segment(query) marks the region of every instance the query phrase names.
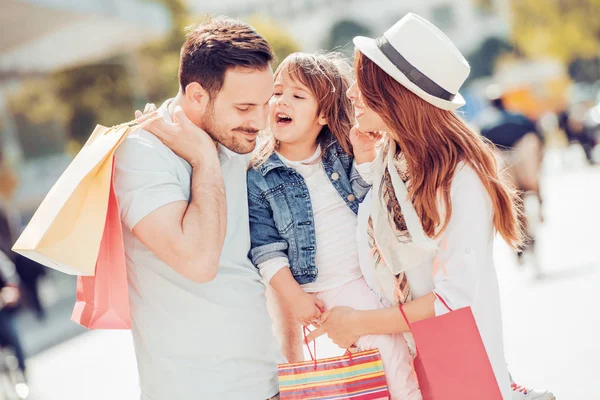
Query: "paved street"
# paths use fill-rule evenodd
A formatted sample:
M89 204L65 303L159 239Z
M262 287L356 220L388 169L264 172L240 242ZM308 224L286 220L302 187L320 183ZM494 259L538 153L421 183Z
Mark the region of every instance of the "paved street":
M519 266L514 256L501 241L497 243L496 257L502 295L507 358L511 372L519 382L534 387L546 387L554 391L559 400L600 400L600 314L594 306L598 301L597 289L600 284L600 167L592 168L584 166L577 148L565 152L549 154L546 160L544 184L545 200L544 209L545 223L538 229L538 258L529 257L525 266ZM135 361L129 332L107 332L86 333L40 354L29 360L33 400L133 400L138 394ZM322 340L319 349L319 356L332 355L337 351L330 342Z

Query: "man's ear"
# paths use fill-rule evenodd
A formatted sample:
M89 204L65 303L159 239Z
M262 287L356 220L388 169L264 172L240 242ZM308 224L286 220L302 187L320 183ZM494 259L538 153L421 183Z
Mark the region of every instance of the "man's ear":
M196 112L204 114L210 102L210 98L208 93L199 82L191 82L186 86L184 95L186 98L188 103Z

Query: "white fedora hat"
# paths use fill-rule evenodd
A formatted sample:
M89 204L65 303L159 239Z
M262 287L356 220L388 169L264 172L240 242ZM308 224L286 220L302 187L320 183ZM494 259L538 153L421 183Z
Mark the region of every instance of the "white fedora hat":
M470 73L470 66L461 53L445 34L434 25L425 19L413 13L409 13L400 20L380 37L376 39L358 36L354 38L353 42L360 51L393 78L422 99L439 108L447 110L454 110L464 105L465 101L458 91Z

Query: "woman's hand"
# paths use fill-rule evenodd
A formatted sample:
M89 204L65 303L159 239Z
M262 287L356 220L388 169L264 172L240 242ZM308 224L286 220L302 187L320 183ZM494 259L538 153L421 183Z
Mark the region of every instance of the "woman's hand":
M410 330L397 305L374 310L357 310L347 307L335 307L323 314L320 320L321 326L308 335L307 339L311 341L324 334L328 335L330 339L340 347L346 349L356 342L359 337L367 335L377 335L409 332ZM434 304L437 296L433 292L406 303L403 308L408 318L412 322L424 320L435 316Z
M370 162L374 160L376 156L376 146L382 137L382 133L378 132L369 132L365 133L360 131L355 125L351 130L349 135L350 141L353 147L353 152L357 163L361 164L365 162Z
M349 307L335 307L321 315L320 326L307 336L308 342L315 340L316 338L325 334L337 345L343 349L348 349L356 342L361 335L359 332L360 325L359 312Z

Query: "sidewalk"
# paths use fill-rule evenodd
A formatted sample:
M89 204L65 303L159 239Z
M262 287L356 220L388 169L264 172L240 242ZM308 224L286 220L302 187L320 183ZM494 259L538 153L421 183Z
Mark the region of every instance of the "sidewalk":
M137 373L130 331L94 331L82 335L61 344L29 360L29 376L32 392L30 400L128 400L139 399L139 391L137 381Z

